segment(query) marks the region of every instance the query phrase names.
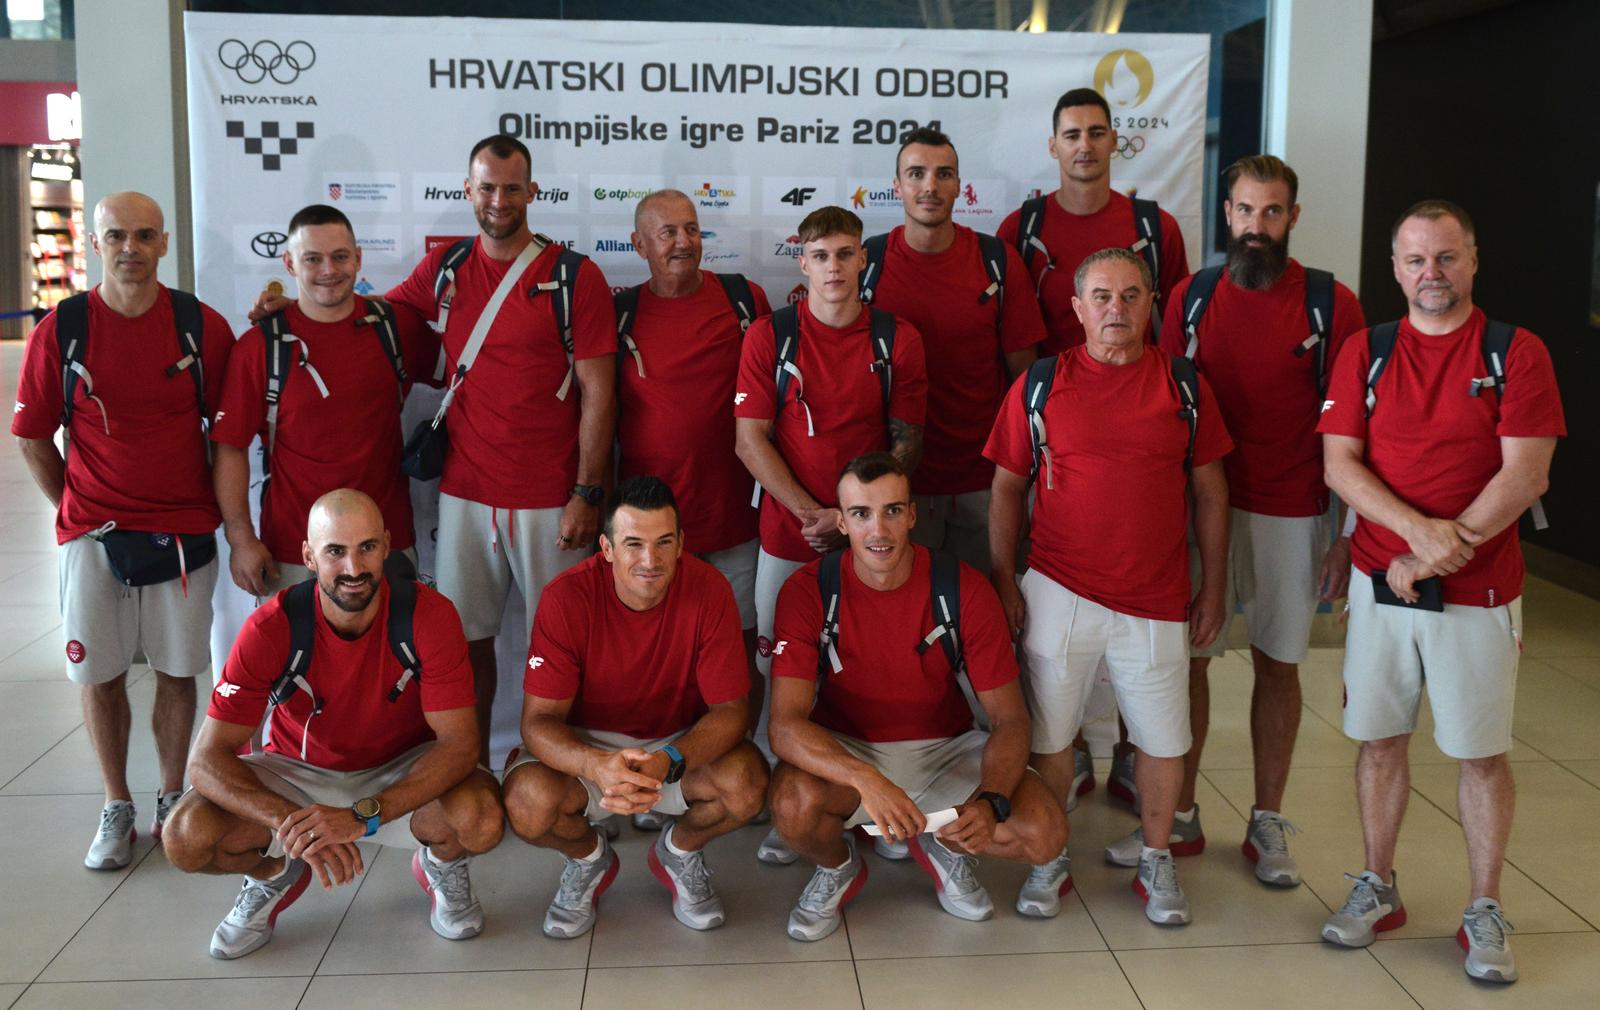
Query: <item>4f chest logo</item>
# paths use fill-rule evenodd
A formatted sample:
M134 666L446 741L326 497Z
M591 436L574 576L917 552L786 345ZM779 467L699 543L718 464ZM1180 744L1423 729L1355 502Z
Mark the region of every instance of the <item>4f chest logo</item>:
M537 669L546 662L543 657L538 656L534 656L529 659L528 664L530 669Z
M748 398L749 393L741 392L736 392L734 399L735 406L742 404L743 401Z

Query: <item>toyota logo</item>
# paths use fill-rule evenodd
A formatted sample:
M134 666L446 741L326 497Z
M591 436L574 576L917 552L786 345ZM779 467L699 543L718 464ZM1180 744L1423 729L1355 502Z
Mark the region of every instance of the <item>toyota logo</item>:
M283 47L271 40L260 40L251 47L236 39L229 39L221 44L218 51L219 61L228 69L234 71L242 82L248 84L260 83L270 76L276 83L287 85L293 83L301 73L314 65L316 58L315 50L308 42L296 40Z
M250 243L252 251L258 256L269 259L276 258L283 245L287 242L288 237L285 233L274 231L265 231L254 236Z

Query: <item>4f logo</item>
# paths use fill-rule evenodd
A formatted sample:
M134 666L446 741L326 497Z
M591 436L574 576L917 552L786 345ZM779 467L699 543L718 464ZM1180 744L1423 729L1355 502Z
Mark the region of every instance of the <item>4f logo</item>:
M799 207L807 203L816 191L815 187L797 187L790 190L780 198L782 202Z
M216 689L216 694L223 698L229 698L240 690L239 685L226 682L221 682Z
M779 640L774 643L771 650L773 655L780 655L788 643L784 640Z
M743 401L748 398L749 393L741 392L736 392L734 399L735 406L742 404Z
M216 414L214 420L214 424L219 424L226 412L220 409Z
M1327 399L1322 403L1321 412L1326 412L1333 407L1335 401L1331 399Z
M529 668L535 670L545 663L544 657L534 656L529 659L528 664Z

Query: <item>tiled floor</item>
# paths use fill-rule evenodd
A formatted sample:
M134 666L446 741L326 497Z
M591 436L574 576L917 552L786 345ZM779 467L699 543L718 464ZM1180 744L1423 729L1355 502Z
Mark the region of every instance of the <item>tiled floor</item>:
M1415 745L1414 792L1399 857L1411 922L1365 951L1338 950L1317 941L1318 926L1347 891L1342 872L1361 868L1351 777L1355 748L1339 733L1340 654L1319 649L1303 669L1306 709L1286 811L1303 830L1293 841L1307 884L1289 892L1257 885L1237 849L1251 800L1247 658L1235 652L1213 667L1213 725L1199 796L1212 847L1180 867L1197 919L1185 929L1155 928L1143 919L1123 872L1103 865L1098 849L1133 826L1131 815L1107 805L1102 790L1087 797L1073 820L1077 886L1056 921L1023 921L1009 909L1022 868L989 862L979 870L1002 911L988 924L962 923L940 912L927 881L913 865L871 861L872 880L835 937L812 946L787 940L782 922L807 878L803 868L769 869L752 859L759 832L752 828L712 845L710 860L729 910L729 925L709 934L692 933L671 919L665 894L645 870L645 838L627 828L619 847L625 865L592 935L571 943L548 940L538 928L556 879L556 859L511 840L473 866L489 925L482 937L455 945L434 937L402 851L375 850L359 883L332 894L313 888L282 920L270 946L238 962L207 957L206 940L235 893L233 880L180 875L142 838L130 870L102 875L80 866L101 800L76 694L63 677L50 516L9 443L0 463L0 1007L331 1007L452 1006L778 1008L892 1007L1317 1008L1567 1008L1600 1004L1600 604L1533 579L1528 588L1514 758L1520 796L1503 890L1523 979L1509 988L1475 984L1464 976L1453 936L1468 895L1451 765L1422 734ZM146 670L133 673L132 781L146 819L157 780L147 723L152 691ZM0 346L0 388L14 389L18 347Z

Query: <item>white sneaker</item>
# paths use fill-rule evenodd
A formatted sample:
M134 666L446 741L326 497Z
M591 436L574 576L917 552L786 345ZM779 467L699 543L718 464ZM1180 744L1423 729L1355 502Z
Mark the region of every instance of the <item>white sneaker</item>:
M165 793L158 793L156 805L156 810L150 831L152 839L160 843L164 823L171 811L183 794L181 790Z
M1322 939L1333 944L1349 947L1366 947L1374 942L1376 933L1397 928L1407 923L1407 914L1398 890L1398 873L1392 873L1391 884L1385 885L1377 874L1365 869L1360 876L1345 874L1354 884L1345 904L1326 921L1321 932Z
M644 832L658 832L674 820L672 817L652 810L632 815L631 821L635 829Z
M448 863L435 863L429 849L415 851L412 862L412 873L418 884L431 896L430 925L439 936L451 940L471 938L481 933L484 923L483 910L473 891L468 870L470 858L466 854Z
M1076 809L1080 797L1093 791L1096 785L1092 760L1088 751L1073 748L1074 776L1067 797L1066 810L1069 814Z
M580 936L592 929L596 919L599 898L615 879L620 868L620 858L603 837L599 835L600 855L593 861L563 857L564 863L557 894L550 905L543 923L543 933L554 938L565 939Z
M993 917L994 909L990 896L973 875L978 859L970 855L957 853L944 846L931 832L924 832L911 841L911 854L936 883L936 895L940 904L949 914L968 921L983 921Z
M885 836L874 836L873 841L873 847L876 854L883 859L893 861L903 861L911 858L911 854L908 840L891 840Z
M758 860L769 865L789 865L795 862L798 856L781 837L775 828L769 830L758 848L756 856Z
M1107 782L1108 795L1125 803L1137 815L1140 811L1140 801L1135 776L1136 750L1130 746L1114 752L1113 759Z
M84 859L84 864L87 868L97 870L120 870L131 862L133 844L136 839L136 830L134 826L136 815L134 804L130 801L117 800L107 803L103 808L97 833Z
M1479 897L1464 911L1462 927L1458 930L1457 941L1466 953L1464 965L1466 973L1473 978L1492 982L1509 983L1517 981L1518 975L1506 934L1514 928L1505 918L1499 904L1491 898Z
M670 823L661 832L648 855L648 864L652 872L671 893L673 915L684 925L697 930L708 930L723 925L726 916L723 904L710 880L711 872L706 865L702 851L693 851L677 856L668 846L671 829Z
M1170 853L1158 851L1142 858L1132 888L1144 900L1146 917L1153 923L1168 925L1187 925L1191 920L1191 905L1178 883L1176 865Z
M1204 851L1206 842L1197 804L1190 819L1186 822L1175 816L1173 820L1167 847L1175 859L1198 855ZM1145 842L1141 826L1104 849L1105 860L1110 864L1132 868L1138 866Z
M807 942L820 941L836 931L841 921L842 907L860 892L868 879L867 867L859 857L853 837L847 834L844 839L849 853L847 861L839 867L817 867L788 919L787 934L794 939Z
M228 961L258 950L272 939L276 918L298 899L310 883L312 872L308 864L301 860L286 860L285 868L277 877L264 881L246 877L233 907L215 930L210 947L210 956Z
M1299 833L1297 827L1274 811L1263 811L1252 808L1252 817L1247 829L1247 836L1242 845L1243 854L1255 864L1255 875L1262 882L1273 886L1294 887L1301 883L1301 876L1296 863L1288 851L1287 835Z
M1065 847L1055 859L1045 864L1034 865L1019 892L1015 908L1019 914L1037 918L1052 918L1059 914L1061 906L1061 897L1073 888L1073 883L1070 872L1071 860Z

